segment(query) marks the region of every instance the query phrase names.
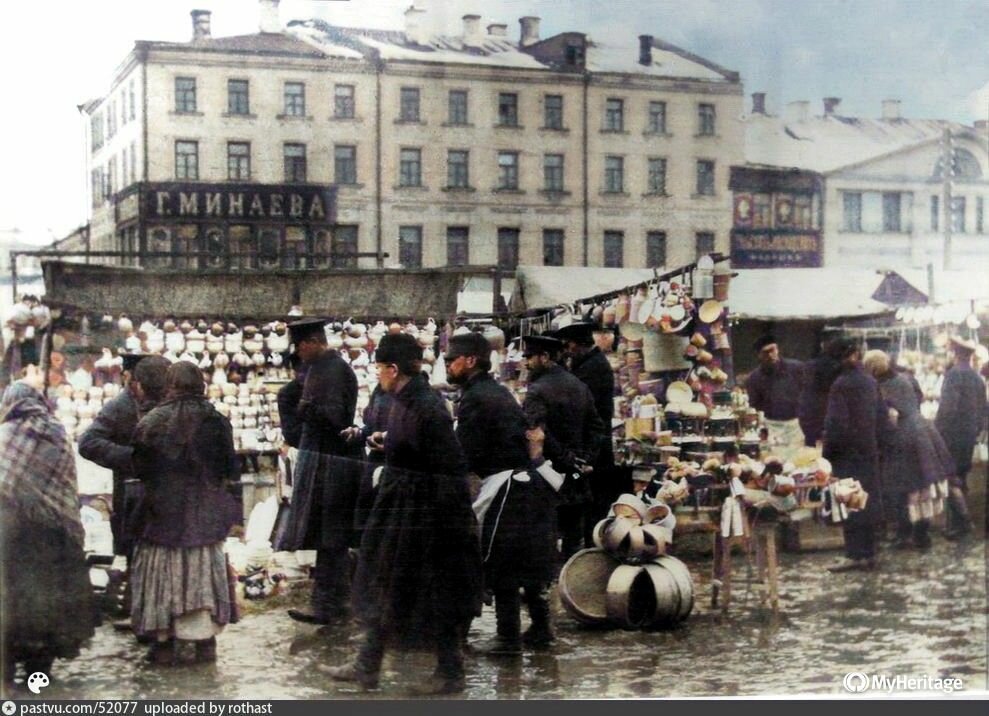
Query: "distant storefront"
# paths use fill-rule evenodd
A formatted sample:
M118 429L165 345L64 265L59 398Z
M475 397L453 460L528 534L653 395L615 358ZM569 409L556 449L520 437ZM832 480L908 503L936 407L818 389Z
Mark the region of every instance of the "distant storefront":
M767 167L747 167L731 167L729 186L733 193L733 222L731 234L731 260L734 268L807 268L822 267L823 259L821 203L823 182L819 174L813 172Z
M136 257L126 263L154 268L213 269L341 268L357 266L357 227L336 226L336 190L333 186L285 184L279 185L170 182L144 183L134 185L117 197L115 212L116 227L122 250Z

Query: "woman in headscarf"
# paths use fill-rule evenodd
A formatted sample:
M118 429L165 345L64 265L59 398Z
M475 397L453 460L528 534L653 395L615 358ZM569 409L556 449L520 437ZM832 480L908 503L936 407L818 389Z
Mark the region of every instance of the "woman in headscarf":
M153 663L165 665L176 662L179 642L195 642L197 661L214 661L216 656L215 635L231 620L235 607L231 600L227 564L222 545L231 526L238 521L236 502L227 490L227 481L239 480L239 464L233 443L231 424L213 408L204 395L204 381L199 368L181 360L170 367L166 375L166 399L138 423L134 439L134 472L145 483L146 495L144 525L134 558L132 620L135 632L155 639L148 657Z
M17 663L23 663L26 676L37 671L50 675L53 659L77 656L81 644L93 634L94 616L91 587L83 549L84 533L80 518L74 457L65 431L42 396L43 374L29 365L27 377L8 386L0 403L0 561L0 614L4 684L12 683Z
M893 411L890 415L892 424L883 451L883 482L894 505L897 527L894 548L901 549L913 546L919 549L927 549L932 545L929 533L930 520L942 510L942 497L947 494L947 483L955 468L947 447L932 424L921 415L914 391L908 379L901 375L897 375L879 385L887 406Z

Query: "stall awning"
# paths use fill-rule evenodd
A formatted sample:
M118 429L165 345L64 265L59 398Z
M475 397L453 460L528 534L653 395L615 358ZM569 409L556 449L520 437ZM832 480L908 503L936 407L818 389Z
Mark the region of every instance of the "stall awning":
M989 299L989 270L976 271L964 270L933 271L934 295L931 299L928 273L923 270L897 270L896 272L911 286L928 298L929 303L940 304L973 300L980 301Z
M570 304L580 300L642 283L655 277L654 269L622 269L587 267L563 267L519 266L516 271L516 285L509 304L510 311L518 313L554 307L563 304Z
M457 310L457 297L465 278L460 273L446 271L370 270L338 271L199 272L140 269L60 262L44 262L46 297L54 305L72 306L88 312L150 316L165 315L180 317L216 316L249 317L259 320L283 318L293 304L298 304L306 315L349 317L360 319L416 318L453 316Z
M870 269L817 268L813 269L739 269L731 282L729 302L732 315L738 318L771 321L849 318L881 314L892 311L890 307L872 298L885 277L884 273Z

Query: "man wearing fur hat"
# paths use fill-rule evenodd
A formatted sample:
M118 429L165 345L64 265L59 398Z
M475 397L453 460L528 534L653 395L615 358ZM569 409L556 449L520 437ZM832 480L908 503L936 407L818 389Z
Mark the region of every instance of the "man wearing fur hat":
M383 336L374 355L380 387L394 398L385 433L374 433L371 441L384 444L385 464L378 473L378 493L365 523L354 581L354 607L365 630L356 658L345 665L320 669L336 680L357 682L364 689L377 688L385 648L416 649L432 647L437 655L436 671L420 690L422 694L452 694L466 687L461 642L464 626L481 611L481 557L467 479L467 463L454 433L453 421L444 404L421 373L422 348L412 336L400 333Z
M972 531L972 524L966 507L967 475L971 469L973 452L978 435L985 425L987 409L985 383L972 366L972 358L977 348L976 343L953 336L951 342L954 358L953 364L945 375L935 425L948 447L954 462L956 483L952 490L952 498L948 502L948 528L945 535L948 539L959 539Z
M496 655L520 655L523 642L530 647L544 647L554 639L548 595L556 572L556 516L557 492L564 478L542 459L542 444L537 431L529 431L525 414L508 389L496 382L489 373L491 346L480 333L452 336L445 359L449 382L463 388L457 414L456 434L466 456L469 470L484 480L473 506L482 528L482 555L484 560L486 586L494 592L497 629L495 642L488 653ZM532 624L523 636L520 621L520 588L523 592Z

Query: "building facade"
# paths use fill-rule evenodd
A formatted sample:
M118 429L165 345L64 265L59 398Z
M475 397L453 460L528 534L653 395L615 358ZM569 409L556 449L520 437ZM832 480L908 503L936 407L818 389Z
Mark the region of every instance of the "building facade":
M480 15L466 15L459 37L425 33L424 11L414 6L406 12L404 32L339 27L319 20L281 24L274 0L262 0L259 34L213 39L208 11L193 11L193 39L187 43L139 42L117 71L109 95L81 106L90 145L93 209L89 244L94 251L155 252L150 265L245 268L498 266L510 272L517 264L644 267L689 263L700 253L728 250L732 211L728 168L743 161L742 87L737 74L645 34L613 47L575 32L539 39L539 18L521 18L519 39L509 39L506 24L490 23L482 29Z
M985 215L989 201L989 130L985 121L970 126L939 120L914 120L901 117L898 100L884 100L880 118L847 117L838 113L838 98L825 98L823 115L811 116L808 102L792 102L783 118L765 114L763 96L757 93L746 121L746 167L738 169L748 176L761 173L766 196L780 174L797 171L816 178L821 234L821 266L892 269L919 269L931 266L956 270L989 266L989 221ZM751 181L745 190L735 192L736 203L752 189Z

